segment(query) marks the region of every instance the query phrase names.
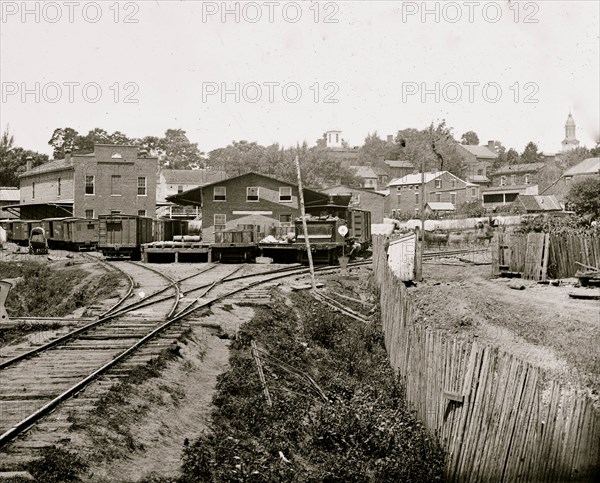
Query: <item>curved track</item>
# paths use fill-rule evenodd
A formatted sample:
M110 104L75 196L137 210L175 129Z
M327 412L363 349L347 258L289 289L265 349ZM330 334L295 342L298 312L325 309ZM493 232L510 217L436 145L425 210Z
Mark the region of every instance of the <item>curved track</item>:
M145 265L129 262L116 262L110 265L129 274L139 285L128 294L135 292L144 299L122 307L125 297L102 318L35 349L0 363L0 447L4 446L58 406L119 363L135 363L135 354L143 347L154 345L163 347L182 331L180 322L196 310L264 283L287 277L308 273L307 268L297 266L274 270L259 269L259 273L239 274L249 266L214 265L202 271L178 280L168 277L161 271ZM331 266L315 269L319 272L337 270ZM203 275L206 280L200 284L190 280ZM182 301L186 305L175 314L176 309ZM182 284L187 285L186 290L179 289Z

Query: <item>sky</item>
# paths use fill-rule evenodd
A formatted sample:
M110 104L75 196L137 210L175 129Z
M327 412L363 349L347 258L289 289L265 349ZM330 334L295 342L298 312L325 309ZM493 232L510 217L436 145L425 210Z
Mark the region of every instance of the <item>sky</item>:
M56 127L71 127L83 134L96 127L126 133L129 137L160 136L169 128L180 128L206 152L238 140L289 146L306 141L312 146L325 130L337 129L352 146L362 145L367 134L376 131L383 138L404 128L421 128L444 119L458 140L464 131L475 130L482 144L494 139L520 151L532 140L546 153L559 152L569 109L577 124L577 138L590 148L600 139L600 1L481 1L447 2L397 1L276 1L254 2L168 1L28 2L0 0L0 127L9 125L18 146L50 154L49 138Z

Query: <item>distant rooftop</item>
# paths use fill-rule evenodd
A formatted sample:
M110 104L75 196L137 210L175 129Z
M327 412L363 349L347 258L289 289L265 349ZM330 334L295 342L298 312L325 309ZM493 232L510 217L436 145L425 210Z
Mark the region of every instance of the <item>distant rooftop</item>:
M474 145L464 145L460 144L460 146L470 153L479 158L484 158L495 159L499 156L495 152L491 150L485 145L478 146Z

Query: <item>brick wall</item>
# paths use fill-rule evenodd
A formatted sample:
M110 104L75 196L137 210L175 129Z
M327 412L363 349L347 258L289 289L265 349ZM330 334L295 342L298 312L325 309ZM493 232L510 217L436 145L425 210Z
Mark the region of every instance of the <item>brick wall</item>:
M37 175L21 178L20 183L21 203L35 203L52 202L73 199L73 170L64 170L46 173L42 173ZM58 188L60 178L60 196L58 193ZM35 198L33 191L33 185L35 182Z
M252 224L261 226L262 231L267 226L280 226L280 215L290 215L293 225L293 220L300 215L297 187L286 183L253 174L248 175L224 181L218 184L202 188L202 236L204 241L214 241L214 214L223 214L226 218L226 229L236 228L238 224ZM288 202L279 202L279 187L292 187L292 200ZM226 201L213 201L214 186L226 186ZM259 201L247 201L247 187L259 187Z

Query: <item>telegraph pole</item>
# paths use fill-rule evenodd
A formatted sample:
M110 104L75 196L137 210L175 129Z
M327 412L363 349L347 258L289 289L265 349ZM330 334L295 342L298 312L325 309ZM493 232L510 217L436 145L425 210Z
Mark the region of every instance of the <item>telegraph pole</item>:
M420 216L421 226L420 233L421 239L419 240L415 240L419 243L418 254L418 264L416 272L416 278L419 283L423 280L422 269L423 262L424 240L425 206L425 159L426 158L422 157L421 166L421 177L420 198L421 196L420 205Z
M309 268L311 279L312 288L316 290L316 284L315 279L313 262L308 233L308 230L305 215L305 207L304 203L303 190L301 178L301 173L299 159L298 155L296 155L295 160L298 181L299 197L301 216L306 247L308 260L309 264Z

